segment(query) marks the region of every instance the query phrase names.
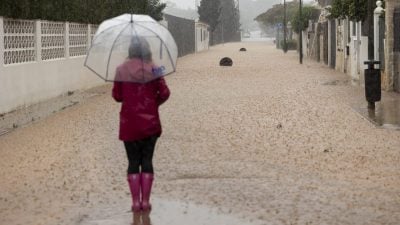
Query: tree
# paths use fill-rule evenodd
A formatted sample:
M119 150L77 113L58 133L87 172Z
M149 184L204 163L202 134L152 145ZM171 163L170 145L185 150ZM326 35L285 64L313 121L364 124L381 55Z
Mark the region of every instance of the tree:
M365 20L367 16L368 4L368 0L333 0L332 6L330 10L331 16L331 18L336 18L341 19L348 18L352 21L356 21L356 22Z
M330 16L331 18L340 19L344 19L347 17L348 11L348 5L350 4L350 0L334 0L330 9L327 10L330 12Z
M255 19L257 21L264 24L266 26L274 26L278 23L282 23L284 18L284 5L282 4L276 4L265 12L257 16ZM298 9L298 2L288 2L286 3L287 21L291 21Z
M18 19L39 19L57 21L84 22L85 23L99 23L106 19L125 13L146 14L151 16L156 20L162 20L162 12L166 5L165 3L161 3L160 0L105 0L101 1L93 0L0 0L0 16Z
M160 3L159 0L149 0L144 12L142 13L147 13L156 20L158 21L163 19L163 15L162 12L165 8L166 7L166 3Z
M320 10L312 6L307 6L307 5L302 7L302 16L300 19L300 14L299 10L297 10L294 17L292 17L291 22L293 29L295 32L299 32L299 27L301 31L305 30L308 26L308 21L311 20L317 20L320 14Z
M240 41L240 18L239 11L236 5L235 4L234 0L221 0L221 4L220 25L218 28L219 34L223 33L224 38L220 42Z
M298 2L287 2L287 21L291 21L292 26L294 31L298 33L299 25L302 31L308 26L308 20L317 20L320 14L320 10L314 7L315 6L306 5L302 7L302 15L301 19L299 9ZM283 23L284 7L281 3L273 6L273 8L269 9L265 13L261 14L254 19L268 27L274 26L278 23Z
M208 24L210 27L210 31L212 37L212 34L215 30L220 21L221 8L221 4L220 0L201 0L200 6L198 8L198 13L200 17L199 20L203 22ZM213 39L214 38L210 37L211 41L211 44L213 44Z
M37 4L38 0L1 0L0 7L0 16L10 17L17 18L28 18L35 17L37 13L39 10L37 9L39 4Z

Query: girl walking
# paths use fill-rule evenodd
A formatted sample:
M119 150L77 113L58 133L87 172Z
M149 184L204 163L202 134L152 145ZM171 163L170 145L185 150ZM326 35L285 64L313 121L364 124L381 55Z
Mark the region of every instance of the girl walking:
M162 104L169 98L170 91L163 77L158 78L157 68L152 61L152 56L148 42L143 38L137 36L132 38L130 46L128 59L117 68L116 73L116 77L112 92L112 96L117 102L121 102L119 139L124 142L128 160L127 178L132 198L132 211L137 212L151 210L150 197L154 174L152 159L156 143L162 131L158 108ZM154 79L147 83L140 83L136 81L146 78L154 76ZM130 80L134 82L126 82Z

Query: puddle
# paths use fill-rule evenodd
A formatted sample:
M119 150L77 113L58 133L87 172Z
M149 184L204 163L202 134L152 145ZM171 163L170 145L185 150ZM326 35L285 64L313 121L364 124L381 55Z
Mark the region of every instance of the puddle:
M78 224L83 225L209 225L213 224L218 225L259 225L262 223L258 222L252 221L239 218L231 214L221 214L219 210L182 202L158 199L154 199L152 203L153 209L150 214L148 213L133 213L127 210L129 206L114 207L96 212L92 215L88 215Z
M400 99L396 100L394 100L384 101L376 103L376 107L375 110L370 110L366 107L356 108L356 112L357 110L362 116L366 118L377 126L381 126L380 127L393 129L400 130Z

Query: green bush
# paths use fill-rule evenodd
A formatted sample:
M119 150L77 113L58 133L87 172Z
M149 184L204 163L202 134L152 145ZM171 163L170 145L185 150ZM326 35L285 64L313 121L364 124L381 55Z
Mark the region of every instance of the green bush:
M295 40L288 40L286 41L287 49L288 50L297 50L297 41ZM281 49L285 49L285 45L284 40L280 40L280 47Z
M57 21L64 21L86 23L99 23L108 18L114 17L124 13L147 14L151 16L156 20L162 20L162 10L166 7L166 3L161 3L160 0L106 0L102 1L92 0L0 0L0 16L17 19L37 19Z
M287 43L288 50L297 50L297 41L295 40L288 40Z

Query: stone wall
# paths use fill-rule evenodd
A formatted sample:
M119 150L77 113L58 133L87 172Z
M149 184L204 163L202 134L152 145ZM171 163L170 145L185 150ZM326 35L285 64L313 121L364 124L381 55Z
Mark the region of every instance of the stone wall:
M400 52L394 52L394 25L393 21L394 17L394 11L396 8L400 8L400 1L396 0L386 0L386 11L385 15L386 27L386 35L385 58L385 72L382 78L382 85L385 90L390 91L396 90L396 91L400 92L399 87L399 68ZM396 85L394 84L396 80Z

